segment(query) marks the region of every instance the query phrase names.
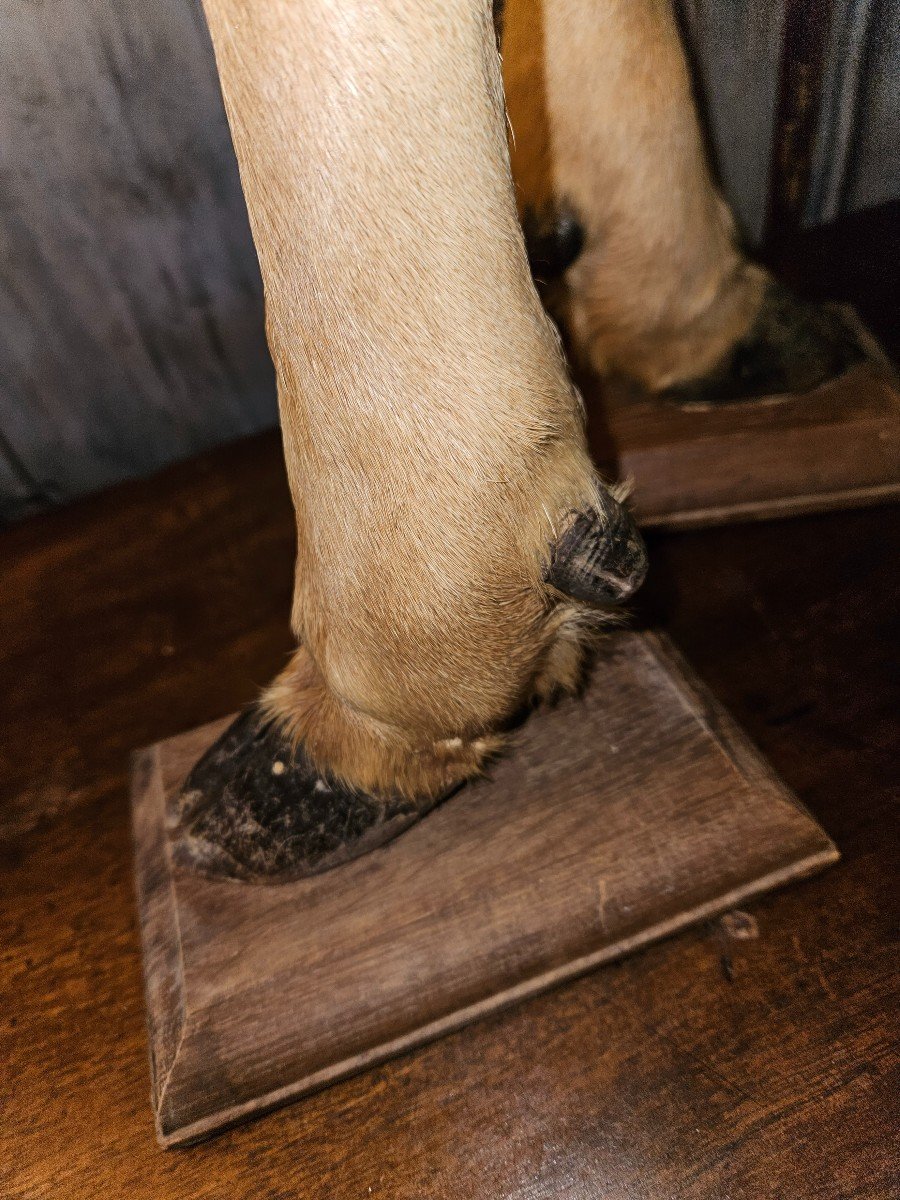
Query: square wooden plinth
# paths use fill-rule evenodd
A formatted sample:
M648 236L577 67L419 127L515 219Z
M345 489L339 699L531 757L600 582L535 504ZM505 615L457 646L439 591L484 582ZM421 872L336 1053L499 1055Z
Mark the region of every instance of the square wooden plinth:
M783 516L882 502L900 496L900 391L888 365L872 361L854 367L839 378L803 396L788 396L700 408L682 407L611 382L580 380L589 413L589 433L593 454L610 477L633 480L633 506L639 522L646 527L680 528Z
M609 638L584 696L536 713L519 732L513 750L483 781L464 789L393 843L319 877L273 888L210 881L172 866L165 814L189 768L225 724L220 721L151 747L136 756L133 793L136 860L152 1070L152 1099L160 1139L166 1146L189 1142L374 1064L834 861L837 851L819 826L777 779L718 704L698 684L668 641L651 634L622 633Z

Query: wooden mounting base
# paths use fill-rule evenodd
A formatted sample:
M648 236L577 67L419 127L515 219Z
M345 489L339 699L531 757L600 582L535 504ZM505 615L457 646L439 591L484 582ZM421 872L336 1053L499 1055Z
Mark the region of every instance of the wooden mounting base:
M225 725L221 721L155 745L135 757L134 828L152 1071L152 1099L161 1143L185 1144L360 1070L834 861L838 853L823 831L772 773L718 704L701 687L668 642L652 634L619 633L607 640L585 695L539 711L520 730L514 750L486 778L459 793L388 846L315 878L271 888L211 881L173 867L166 827L166 812L193 762Z
M900 391L888 364L873 359L857 366L807 395L779 397L707 407L681 407L615 383L593 379L581 381L589 414L589 433L593 454L609 477L634 480L633 503L637 518L644 527L680 528L785 516L876 503L900 496Z

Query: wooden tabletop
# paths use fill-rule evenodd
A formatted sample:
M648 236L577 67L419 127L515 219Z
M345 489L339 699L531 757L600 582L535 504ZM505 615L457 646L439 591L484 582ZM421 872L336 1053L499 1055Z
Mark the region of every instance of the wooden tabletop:
M892 1139L897 1124L896 963L890 940L896 917L896 668L900 509L871 510L651 538L651 576L636 620L668 629L697 670L836 840L844 860L822 876L755 903L750 913L703 926L199 1147L163 1152L153 1136L129 827L127 773L129 751L225 714L250 698L287 655L293 531L277 436L266 436L8 530L1 536L0 789L0 1195L23 1200L95 1198L489 1200L632 1198L726 1200L888 1198L900 1184Z

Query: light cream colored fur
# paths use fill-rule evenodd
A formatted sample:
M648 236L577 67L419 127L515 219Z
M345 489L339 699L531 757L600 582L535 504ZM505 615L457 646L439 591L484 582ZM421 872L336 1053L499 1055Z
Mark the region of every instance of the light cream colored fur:
M557 338L530 282L512 190L498 60L488 0L204 0L265 286L269 341L276 365L286 461L297 518L298 550L293 626L301 649L265 697L269 710L295 733L319 766L366 790L433 794L474 773L501 743L497 731L532 692L574 683L590 617L543 585L540 572L555 530L571 511L590 504L596 482L585 447L579 401L568 380Z
M550 201L571 203L586 230L585 250L567 273L561 293L554 298L577 346L599 371L625 373L656 389L705 374L750 326L761 304L766 276L739 253L731 214L711 179L691 89L689 73L670 0L506 0L504 42L504 76L512 137L513 170L520 208L540 209Z

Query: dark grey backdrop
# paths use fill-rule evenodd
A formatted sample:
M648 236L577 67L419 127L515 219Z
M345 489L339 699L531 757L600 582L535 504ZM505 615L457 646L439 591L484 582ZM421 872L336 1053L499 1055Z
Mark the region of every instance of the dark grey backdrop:
M0 519L10 520L273 424L276 418L273 377L262 330L261 287L205 25L196 0L5 0L0 27ZM891 198L899 192L897 143L900 55L900 0L838 0L826 75L827 94L807 215L812 222ZM785 0L681 0L720 172L747 238L758 241L763 229Z

